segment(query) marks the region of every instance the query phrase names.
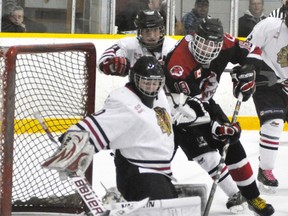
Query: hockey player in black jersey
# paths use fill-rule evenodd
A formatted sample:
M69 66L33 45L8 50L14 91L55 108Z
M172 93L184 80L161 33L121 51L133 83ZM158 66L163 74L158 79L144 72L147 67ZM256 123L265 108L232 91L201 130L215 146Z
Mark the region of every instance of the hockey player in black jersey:
M227 165L222 171L228 168L229 172L236 183L242 194L247 200L249 208L260 216L268 216L274 214L274 208L258 195L260 194L244 149L239 140L241 130L238 123L230 124L228 118L217 103L212 99L217 87L222 73L229 62L236 64L240 64L240 66L234 70L233 76L234 87L233 92L235 97L242 93L243 101L247 101L251 96L255 89L255 71L259 70L261 66L261 49L248 42L243 42L228 34L223 32L223 27L219 19L204 19L198 26L196 31L186 35L167 57L165 64L166 84L172 94L181 92L192 97L197 97L202 101L211 118L211 122L195 125L185 122L183 125L180 119L179 124L174 126L175 138L175 142L182 148L189 160L193 160L202 165L213 178L215 174L219 160L215 162L215 167L211 167L211 161L216 159L211 157L211 152L215 152L217 148L221 153L226 139L229 138L230 142L227 156L225 161ZM194 106L188 99L185 103L189 106ZM226 178L222 174L219 178Z

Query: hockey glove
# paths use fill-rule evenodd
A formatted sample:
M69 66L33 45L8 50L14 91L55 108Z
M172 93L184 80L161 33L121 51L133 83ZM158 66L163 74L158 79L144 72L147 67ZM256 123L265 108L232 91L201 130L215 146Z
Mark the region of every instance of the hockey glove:
M86 131L68 131L64 136L61 145L50 158L46 159L46 160L42 165L43 168L51 169L55 169L61 172L73 173L75 172L80 173L84 173L90 164L93 158L94 153L94 147L89 142L89 133Z
M130 67L130 62L127 58L123 57L115 57L106 60L102 63L100 65L100 69L107 75L124 76L128 75Z
M240 126L238 122L231 124L228 123L220 124L216 121L213 121L212 124L212 135L214 139L222 141L229 139L229 143L232 144L236 143L239 139L241 134L241 130Z
M180 95L178 94L171 94L171 97L167 97L169 102L169 100L172 96L173 98L173 103L170 102L171 108L172 106L173 123L177 125L181 124L183 126L187 126L192 124L200 117L202 117L206 115L208 116L208 122L210 121L210 117L208 113L206 112L202 103L201 100L195 97L191 97L187 96L182 93Z
M209 101L209 99L211 99L215 93L218 86L217 75L216 73L212 72L211 73L207 78L206 78L201 81L200 86L202 96L201 99L203 101Z
M234 67L233 70L232 75L231 73L233 84L233 93L234 97L238 98L239 94L242 93L244 102L248 100L253 94L254 93L256 88L255 83L255 79L256 73L253 65L243 65L242 67L238 66Z

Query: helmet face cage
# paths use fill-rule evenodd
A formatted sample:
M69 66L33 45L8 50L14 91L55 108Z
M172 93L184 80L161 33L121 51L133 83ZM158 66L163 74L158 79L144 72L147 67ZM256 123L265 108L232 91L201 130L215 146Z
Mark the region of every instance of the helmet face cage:
M194 37L189 44L189 47L190 51L194 56L198 63L199 62L201 64L208 64L219 55L220 52L223 44L223 41L219 41L207 40L199 35L195 33Z
M219 19L211 18L204 18L197 27L194 34L192 39L189 43L189 49L191 53L192 53L197 61L202 64L208 64L219 55L220 52L223 44L223 39L224 35L223 28L221 21Z
M160 90L164 85L165 83L165 75L163 69L161 65L155 57L151 56L141 56L136 62L130 71L129 78L130 82L134 83L135 86L140 93L145 96L152 97L156 97Z
M134 73L134 79L135 85L140 92L144 95L150 97L156 97L161 89L162 89L165 83L165 77L158 76L152 77L154 76L148 77L142 76L136 73Z

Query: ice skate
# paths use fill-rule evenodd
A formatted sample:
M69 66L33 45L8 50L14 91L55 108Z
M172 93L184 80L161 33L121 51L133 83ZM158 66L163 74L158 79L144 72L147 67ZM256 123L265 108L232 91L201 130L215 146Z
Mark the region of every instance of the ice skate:
M275 211L272 205L271 204L267 204L266 201L258 196L258 197L251 200L247 200L248 206L250 210L254 212L255 215L260 216L268 216L273 215L273 214Z
M93 158L94 151L94 147L89 143L89 133L82 131L69 131L65 136L63 142L53 155L45 161L41 166L48 169L55 169L59 171L63 171L69 173L81 172L84 173L88 167Z
M272 170L263 170L260 168L259 167L257 179L259 182L259 190L264 193L272 194L276 193L276 189L278 186L278 181L274 176L272 172Z
M234 214L236 214L240 212L243 212L247 207L247 203L245 198L241 195L240 191L236 193L235 194L228 198L228 200L226 204L227 210L228 208L230 212Z

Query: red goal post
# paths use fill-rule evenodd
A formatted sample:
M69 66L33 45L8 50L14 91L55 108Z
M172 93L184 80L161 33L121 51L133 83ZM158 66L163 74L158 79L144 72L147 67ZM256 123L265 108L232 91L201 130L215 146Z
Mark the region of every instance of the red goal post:
M48 212L81 213L85 207L81 199L70 185L68 180L60 181L58 173L54 171L42 169L40 164L55 151L56 147L49 139L33 116L34 112L40 112L53 135L56 139L70 126L86 115L94 112L95 96L96 64L96 50L93 43L74 43L68 44L33 45L1 48L0 53L0 122L1 129L0 134L0 215L10 216L12 212ZM88 179L92 180L91 165Z

